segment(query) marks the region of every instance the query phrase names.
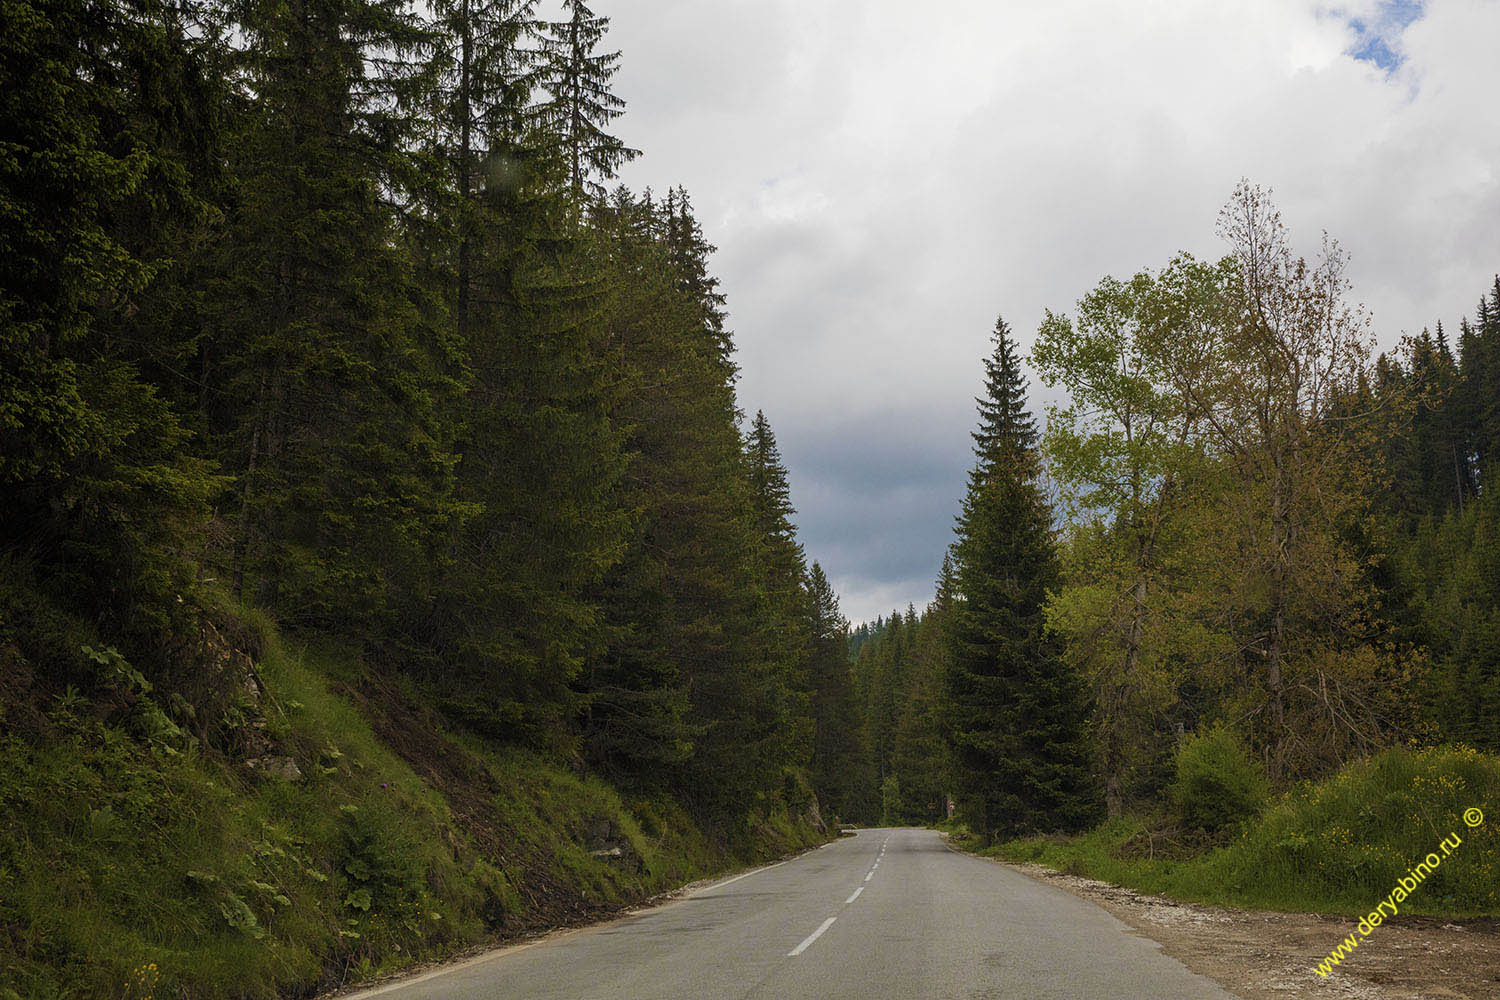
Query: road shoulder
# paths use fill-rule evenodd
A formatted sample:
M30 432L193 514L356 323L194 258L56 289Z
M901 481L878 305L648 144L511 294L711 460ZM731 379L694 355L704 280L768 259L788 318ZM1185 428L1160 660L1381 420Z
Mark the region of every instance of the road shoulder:
M1242 1000L1286 1000L1290 998L1347 998L1351 1000L1489 1000L1500 995L1500 920L1447 922L1425 918L1401 918L1384 926L1325 980L1314 967L1354 927L1353 919L1312 914L1246 910L1182 903L1035 865L983 858L1039 881L1051 884L1102 907L1138 933L1159 943L1164 952L1195 972L1205 975Z

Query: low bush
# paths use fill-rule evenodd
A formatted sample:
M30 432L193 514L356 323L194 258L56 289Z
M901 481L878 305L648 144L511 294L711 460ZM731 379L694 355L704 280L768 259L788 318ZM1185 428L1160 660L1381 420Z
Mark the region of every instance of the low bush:
M1269 795L1269 785L1259 766L1250 756L1232 730L1221 726L1188 737L1179 748L1176 760L1176 778L1169 791L1179 819L1187 828L1218 832L1250 820L1262 810Z

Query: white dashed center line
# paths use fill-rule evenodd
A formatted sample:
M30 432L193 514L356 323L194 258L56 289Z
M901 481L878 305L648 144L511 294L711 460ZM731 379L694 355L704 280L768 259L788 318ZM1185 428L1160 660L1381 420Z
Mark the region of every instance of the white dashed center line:
M818 939L835 921L836 917L830 917L821 924L818 928L791 951L789 952L787 957L795 957L799 955Z
M792 950L787 953L787 957L795 957L800 955L816 941L835 921L837 917L830 917L822 923L819 927ZM885 843L883 843L872 867L863 879L865 883L870 882L879 866L885 852ZM844 901L844 906L851 905L861 894L865 888L862 884Z

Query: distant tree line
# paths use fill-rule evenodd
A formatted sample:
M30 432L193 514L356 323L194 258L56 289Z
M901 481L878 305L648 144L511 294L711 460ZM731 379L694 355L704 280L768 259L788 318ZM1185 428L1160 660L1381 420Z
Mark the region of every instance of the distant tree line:
M1180 255L1159 270L1100 282L1070 315L1047 313L1029 360L1043 381L1068 393L1038 438L1024 409L1025 384L1007 326L998 323L975 440L976 464L936 600L921 615L910 609L855 632L863 768L853 800L863 817L934 819L947 793L981 835L1083 828L1096 817L1162 801L1181 733L1223 725L1243 739L1274 786L1318 776L1392 742L1457 742L1500 751L1500 535L1493 479L1500 436L1500 279L1461 328L1456 352L1441 326L1375 358L1370 319L1349 303L1343 253L1331 242L1314 261L1297 255L1265 191L1241 184L1219 220L1230 254L1215 264Z
M0 479L0 572L28 584L32 604L4 608L4 642L38 670L34 698L88 675L44 624L46 607L85 618L156 682L170 685L173 656L218 605L262 607L289 633L354 644L377 669L404 673L474 733L575 759L629 787L680 793L707 815L724 817L834 775L830 731L850 728L844 622L828 580L797 543L786 475L770 425L758 414L742 437L731 338L707 243L685 190L640 194L605 186L636 152L610 133L623 104L610 88L620 57L603 45L609 20L570 0L557 22L539 21L532 0L293 0L283 3L206 0L5 0L0 46Z

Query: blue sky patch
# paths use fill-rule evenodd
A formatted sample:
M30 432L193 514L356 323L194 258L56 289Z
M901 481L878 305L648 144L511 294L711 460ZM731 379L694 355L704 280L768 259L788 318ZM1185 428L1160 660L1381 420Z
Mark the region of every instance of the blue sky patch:
M1345 51L1358 60L1367 62L1389 73L1398 68L1405 59L1399 48L1400 37L1406 28L1424 14L1424 0L1381 0L1372 18L1347 17L1348 23L1355 33L1354 43Z

